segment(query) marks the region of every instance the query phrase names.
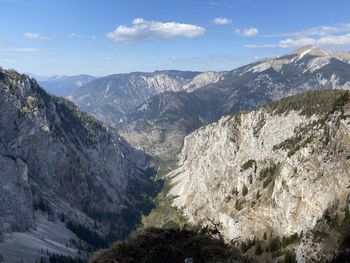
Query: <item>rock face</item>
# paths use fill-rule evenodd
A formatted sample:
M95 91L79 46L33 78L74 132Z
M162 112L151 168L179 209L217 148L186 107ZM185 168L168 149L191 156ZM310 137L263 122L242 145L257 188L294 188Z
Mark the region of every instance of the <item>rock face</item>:
M91 113L101 120L114 125L124 119L124 115L132 111L147 100L156 95L164 92L173 91L183 91L185 85L189 83L199 72L164 71L163 71L158 71L151 73L144 73L138 72L127 74L116 74L100 78L80 88L69 97L74 102L83 109Z
M218 82L222 79L226 72L205 72L195 76L192 80L182 88L188 92L191 92L195 90L210 84L213 84Z
M192 222L205 225L220 224L220 230L226 239L240 244L249 240L260 240L262 246L271 239L284 237L285 242L294 234L297 239L286 247L294 250L299 262L308 262L312 259L319 262L324 262L332 258L339 247L341 239L340 230L332 229L333 224L339 225L347 218L350 174L349 160L350 156L350 92L338 91L324 91L307 93L280 100L266 107L251 112L223 117L218 122L203 127L186 137L178 166L171 174L173 186L169 193L175 197L174 203ZM324 239L319 238L321 232Z
M68 100L48 95L33 79L15 72L0 69L0 233L31 231L36 228L38 213L43 214L51 221L62 221L71 224L71 229L84 226L85 231L103 237L108 233L110 237L119 238L124 237L137 221L141 210L148 206L143 195L155 192L155 187L149 176L148 167L148 158L142 153L135 150L119 136L116 130L101 123L80 110Z

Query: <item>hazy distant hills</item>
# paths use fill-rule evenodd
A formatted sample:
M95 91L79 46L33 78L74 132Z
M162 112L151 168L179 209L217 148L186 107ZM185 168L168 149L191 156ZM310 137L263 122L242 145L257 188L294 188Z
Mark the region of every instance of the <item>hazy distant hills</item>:
M75 76L53 76L48 78L44 78L38 79L38 83L48 92L53 95L65 97L70 95L71 94L76 90L79 88L97 78L89 75L77 75Z

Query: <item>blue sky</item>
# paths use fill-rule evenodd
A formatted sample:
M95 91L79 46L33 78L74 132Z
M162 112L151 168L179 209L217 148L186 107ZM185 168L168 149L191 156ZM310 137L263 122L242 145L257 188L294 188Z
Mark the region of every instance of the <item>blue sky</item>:
M297 0L291 1L263 0L179 0L175 1L155 0L0 0L0 65L5 68L13 68L23 72L28 72L43 75L71 75L85 73L99 76L115 73L138 71L149 71L165 69L194 70L229 70L264 57L280 55L308 44L314 44L329 49L350 50L350 0Z

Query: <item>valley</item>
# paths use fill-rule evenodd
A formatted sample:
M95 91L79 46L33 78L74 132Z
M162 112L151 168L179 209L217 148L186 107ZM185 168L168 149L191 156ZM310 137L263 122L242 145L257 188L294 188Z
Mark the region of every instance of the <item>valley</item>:
M166 70L149 73L138 72L97 77L88 75L66 76L39 81L12 70L0 69L0 164L1 169L0 188L0 256L7 262L23 261L27 262L76 260L96 262L128 262L127 257L142 258L150 256L147 262L164 262L151 255L169 253L175 256L173 262L192 257L211 258L211 262L333 262L340 262L346 253L349 227L350 137L350 53L330 51L313 46L307 46L278 57L268 58L228 71L207 72ZM146 251L142 249L148 241L153 245ZM176 248L165 242L167 238L176 243Z

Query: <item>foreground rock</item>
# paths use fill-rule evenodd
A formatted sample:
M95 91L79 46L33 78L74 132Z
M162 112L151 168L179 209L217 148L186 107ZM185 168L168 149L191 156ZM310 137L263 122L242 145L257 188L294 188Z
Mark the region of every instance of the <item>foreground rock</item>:
M201 262L223 263L250 262L246 259L238 254L236 250L231 248L227 245L222 240L214 238L208 234L201 232L187 230L161 229L148 229L143 232L131 238L127 241L122 243L117 243L110 249L98 252L94 255L90 263L111 263L115 262L132 263L144 262L161 263L173 263L192 262L194 263Z

